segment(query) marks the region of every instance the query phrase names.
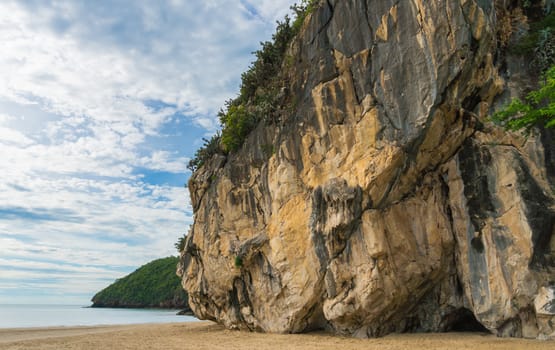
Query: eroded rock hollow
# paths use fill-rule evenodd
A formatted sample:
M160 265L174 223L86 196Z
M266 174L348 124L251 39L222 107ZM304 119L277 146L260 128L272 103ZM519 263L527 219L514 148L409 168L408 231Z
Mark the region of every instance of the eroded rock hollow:
M310 15L290 50L288 92L291 105L278 123L261 123L238 152L215 157L193 174L189 184L195 219L178 267L193 310L198 317L217 321L228 327L270 332L301 332L319 328L360 337L380 336L392 332L486 329L500 336L554 338L555 330L555 149L553 134L537 130L528 137L506 133L487 120L502 95L505 100L520 91L506 87L512 77L499 69L497 27L504 1L458 0L326 0Z

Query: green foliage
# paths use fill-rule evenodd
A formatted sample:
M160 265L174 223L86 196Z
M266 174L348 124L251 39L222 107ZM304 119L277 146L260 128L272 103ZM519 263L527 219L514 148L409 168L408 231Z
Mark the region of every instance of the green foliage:
M117 280L112 284L98 293L92 298L93 306L124 307L154 307L167 306L182 307L187 305L187 296L181 285L180 279L176 275L176 266L178 262L178 257L169 257L161 259L155 260L141 267L132 273L123 278Z
M181 253L184 249L186 241L186 236L182 236L180 237L179 237L177 242L174 245L178 252Z
M553 66L545 73L543 81L540 84L540 88L527 94L525 101L518 99L513 99L511 103L503 110L493 115L493 119L504 124L505 127L510 130L519 130L523 129L529 131L532 127L536 126L555 127L555 66Z
M245 139L261 121L270 122L276 120L283 97L282 91L284 87L283 70L285 66L291 66L291 57L285 62L285 54L293 38L297 35L306 16L316 8L319 0L301 0L300 4L291 7L294 13L293 23L288 15L282 21L278 21L276 30L272 37L272 40L261 43L261 48L254 53L256 59L242 75L239 96L232 100L226 102L225 109L221 110L218 114L222 129L221 136L210 140L205 140L205 144L195 153L195 157L189 162L189 169L194 172L216 153L225 153L237 151L243 144Z
M545 72L549 67L555 63L555 43L553 39L552 30L549 26L539 31L539 36L537 45L534 51L534 57L531 64L535 68L540 72Z
M222 132L222 143L224 151L228 152L237 150L242 145L243 141L251 130L255 127L258 121L256 117L248 111L244 105L234 105L231 102L226 112L221 111L219 115L221 124L224 126Z
M204 145L195 151L195 156L188 162L187 168L193 172L199 168L209 159L213 156L218 153L224 153L220 145L221 136L220 132L218 132L209 139L203 138Z
M290 24L290 19L287 15L282 22L278 21L276 31L273 35L271 41L261 42L262 48L254 52L256 59L251 65L247 71L242 74L242 81L240 89L240 95L237 99L239 103L246 104L256 98L258 88L264 89L267 83L276 77L281 67L284 55L290 41L296 34Z
M243 261L241 257L240 256L236 256L234 261L235 267L239 268L243 266Z
M261 150L264 155L268 158L270 158L275 152L274 146L271 144L264 144L262 145L261 146Z
M305 19L308 15L314 11L318 4L319 0L301 0L300 4L294 4L291 8L295 14L295 19L292 26L293 30L298 33Z
M555 12L552 12L539 21L530 23L530 28L528 33L520 39L514 46L510 48L510 52L521 55L531 55L535 53L535 51L542 50L542 47L549 43L546 40L546 33L551 33L553 28L555 28Z

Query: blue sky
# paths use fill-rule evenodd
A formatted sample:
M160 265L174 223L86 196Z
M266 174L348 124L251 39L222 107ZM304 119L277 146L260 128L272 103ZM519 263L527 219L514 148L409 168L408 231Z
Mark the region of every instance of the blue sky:
M204 137L213 134L218 127L216 113L226 100L237 95L241 75L253 59L252 52L259 48L259 42L270 39L276 20L282 19L296 0L246 0L84 1L5 0L0 3L0 220L0 303L73 303L87 305L95 292L152 259L176 254L173 245L193 221L188 191L183 187L189 176L186 164Z

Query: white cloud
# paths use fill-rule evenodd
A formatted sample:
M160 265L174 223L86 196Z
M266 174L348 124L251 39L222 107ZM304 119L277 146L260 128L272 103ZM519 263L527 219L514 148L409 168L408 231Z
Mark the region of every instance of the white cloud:
M0 144L4 144L13 145L21 147L26 147L30 145L34 144L34 141L18 131L10 128L0 127Z
M6 124L10 121L12 121L16 119L16 118L7 114L3 113L0 112L0 125Z
M8 289L30 283L38 293L44 285L54 296L71 283L75 296L94 292L106 282L152 259L175 253L173 243L186 232L192 218L187 189L183 188L186 165L202 137L214 133L218 125L216 111L237 92L241 72L247 68L260 41L269 39L274 30L276 20L283 17L294 0L251 1L229 0L107 1L73 1L7 0L0 3L0 154L0 246L4 254L0 259L0 302ZM31 282L38 275L59 283ZM75 283L62 278L64 274L72 274ZM160 174L174 180L168 184Z
M140 159L139 165L155 170L164 170L169 172L178 173L183 173L187 172L186 164L188 164L189 158L182 157L178 158L172 157L172 153L165 151L155 151L148 157L144 157Z
M248 5L256 9L262 19L269 21L273 24L277 21L282 21L285 14L290 11L283 11L288 10L290 6L299 1L286 1L264 0L251 0L249 1L245 1Z

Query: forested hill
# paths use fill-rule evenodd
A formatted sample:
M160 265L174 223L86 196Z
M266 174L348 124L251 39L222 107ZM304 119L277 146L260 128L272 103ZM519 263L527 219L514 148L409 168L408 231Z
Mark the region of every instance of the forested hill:
M155 260L144 265L125 277L117 280L112 284L95 295L92 299L93 307L110 307L133 308L160 307L163 308L188 308L187 300L187 296L180 284L180 280L175 274L178 257L168 257Z

